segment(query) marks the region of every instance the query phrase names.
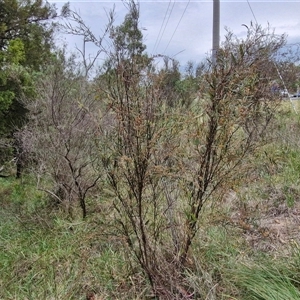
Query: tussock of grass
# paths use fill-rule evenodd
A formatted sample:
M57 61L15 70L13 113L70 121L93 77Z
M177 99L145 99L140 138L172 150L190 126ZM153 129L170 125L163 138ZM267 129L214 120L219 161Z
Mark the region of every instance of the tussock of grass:
M281 299L290 300L300 299L300 291L297 287L298 282L296 282L286 274L278 269L272 265L264 265L240 266L235 275L234 279L243 291L242 299L261 300L277 300Z

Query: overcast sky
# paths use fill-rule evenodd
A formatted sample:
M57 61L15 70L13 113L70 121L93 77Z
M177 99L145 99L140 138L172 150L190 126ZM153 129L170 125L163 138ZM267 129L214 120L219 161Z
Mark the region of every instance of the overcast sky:
M196 62L200 61L211 53L212 43L212 30L213 0L164 0L158 1L140 0L140 24L143 29L144 38L147 48L147 52L151 54L164 54L175 58L180 62L182 66L189 60ZM226 32L224 28L228 28L237 35L242 37L246 32L242 24L249 25L251 21L259 24L265 27L269 24L275 29L275 33L279 34L286 33L290 44L300 42L300 0L289 0L281 1L267 0L263 1L253 0L220 0L220 37L222 41ZM96 36L100 35L107 20L105 11L109 11L115 4L116 22L118 24L122 22L126 13L126 9L122 1L106 1L70 0L71 9L78 12L92 30ZM81 41L73 37L64 37L67 42L70 50L75 50L75 44L81 48ZM50 0L49 3L56 3L58 10L66 1L57 0L59 1ZM89 51L93 54L94 49L90 46Z

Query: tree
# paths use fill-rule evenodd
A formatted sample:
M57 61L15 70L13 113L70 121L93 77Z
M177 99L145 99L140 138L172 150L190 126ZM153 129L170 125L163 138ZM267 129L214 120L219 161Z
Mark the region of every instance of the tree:
M130 2L127 4L129 12L125 17L124 22L119 26L114 27L111 29L110 36L113 41L113 49L115 54L119 54L117 58L119 62L126 61L130 62L134 59L136 59L138 64L141 58L146 55L144 53L146 47L143 43L143 36L138 24L139 20L139 8L138 3ZM143 60L140 62L143 63Z
M75 206L81 206L83 219L87 214L86 199L93 188L97 186L102 174L98 164L99 156L97 152L99 140L99 125L97 121L103 106L96 95L96 89L93 81L89 81L89 73L94 65L95 59L90 60L86 57L85 48L87 42L94 42L99 48L98 55L104 51L102 43L108 31L111 27L112 12L107 26L102 37L97 39L85 24L78 14L69 10L67 5L63 7L62 14L67 15L70 22L60 26L63 31L83 37L83 50L79 50L82 59L82 63L73 55L68 59L65 51L57 50L56 54L50 55L50 64L46 66L36 79L36 96L34 100L27 99L25 107L28 111L28 124L17 134L21 141L21 146L23 153L27 153L32 162L33 173L37 175L39 188L51 195L54 201L66 207L71 216ZM47 183L52 183L51 188L47 187Z
M2 51L1 56L2 68L0 72L0 135L1 145L0 150L1 156L0 161L3 162L6 160L6 156L9 155L13 138L13 133L15 129L21 126L25 120L26 110L20 101L20 98L23 94L28 96L33 96L33 79L29 71L20 64L25 60L24 44L19 38L10 42L6 51Z
M20 128L26 121L26 109L23 105L21 100L22 96L34 98L35 94L34 87L34 80L38 74L47 63L51 55L51 50L54 46L53 39L54 25L50 21L58 17L55 6L45 3L41 0L2 0L0 6L0 64L1 68L0 73L0 135L1 139L6 141L5 144L11 144L14 140L13 135L17 128ZM15 141L15 155L22 152L18 147L19 142ZM8 151L6 146L2 154ZM20 174L18 170L17 174Z
M0 8L0 50L5 49L11 40L15 40L17 37L22 39L32 32L33 25L37 25L41 26L45 28L47 27L46 23L41 23L44 21L48 21L56 17L57 15L55 7L47 3L45 5L42 0L2 0Z

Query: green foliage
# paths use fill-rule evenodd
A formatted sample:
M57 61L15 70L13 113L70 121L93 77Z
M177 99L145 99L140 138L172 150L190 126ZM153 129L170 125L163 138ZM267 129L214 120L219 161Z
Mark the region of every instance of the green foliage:
M11 91L2 91L4 92L0 92L0 110L3 111L7 110L11 104L13 99L14 99L15 94Z
M175 60L172 60L166 57L164 59L164 68L160 69L158 73L159 83L160 81L161 96L166 102L168 106L173 107L179 104L179 100L181 100L182 90L183 85L181 81L181 75L179 69L179 62Z
M25 57L24 52L24 45L22 41L18 38L14 40L11 40L6 51L0 52L0 62L2 65L0 72L0 115L3 111L7 111L10 106L15 98L16 93L19 89L19 86L15 87L19 81L15 83L15 79L18 79L21 72L18 69L18 64L23 61L24 61ZM0 129L3 128L4 114L1 121Z
M24 91L28 90L28 86L32 86L32 81L29 74L32 69L39 70L46 62L51 50L53 29L47 22L57 16L54 5L44 4L42 0L30 1L6 0L1 2L0 11L0 50L1 78L0 89L3 94L2 98L6 99L5 107L0 111L7 110L8 100L8 94L10 97L10 104L13 100L18 101ZM17 119L19 115L13 116Z
M137 56L141 56L146 48L142 41L143 36L138 24L139 18L139 8L138 4L132 1L128 6L130 12L125 16L125 20L121 25L116 27L111 30L111 38L114 40L115 50L119 54L121 59L131 59Z
M151 60L145 52L146 47L143 41L143 36L140 28L139 27L139 4L134 1L129 1L127 4L128 12L122 24L118 26L110 28L110 37L113 43L113 52L106 61L104 66L106 72L106 76L113 76L116 81L116 73L121 74L130 81L132 76L134 76L133 72L141 72L141 71L151 67ZM134 61L134 66L132 65Z
M56 12L55 7L47 3L46 4L41 0L31 0L27 1L19 0L2 0L0 8L0 50L4 50L10 42L12 40L19 38L23 40L28 34L30 35L32 27L36 24L39 24L46 29L47 25L42 21L47 21L52 19L57 16Z
M16 38L16 39L10 41L8 45L7 50L5 51L0 52L1 54L1 62L7 64L11 63L12 64L18 64L24 61L25 59L25 53L24 44L20 38Z
M0 75L2 80L2 84L0 87L0 130L2 137L11 137L12 132L21 127L25 123L26 119L26 111L27 111L22 102L19 98L26 97L30 99L34 98L35 94L35 90L34 83L35 74L24 67L20 65L16 64L9 64L4 70L0 71Z
M7 157L11 150L12 144L14 144L15 156L22 152L17 146L14 133L26 123L26 115L27 111L24 105L24 98L32 99L36 96L34 87L36 74L45 67L51 56L51 50L53 47L53 36L55 25L49 22L57 17L55 6L41 0L3 0L0 4L0 141L4 141L5 147L1 147L0 154L2 158ZM16 161L21 162L20 157Z

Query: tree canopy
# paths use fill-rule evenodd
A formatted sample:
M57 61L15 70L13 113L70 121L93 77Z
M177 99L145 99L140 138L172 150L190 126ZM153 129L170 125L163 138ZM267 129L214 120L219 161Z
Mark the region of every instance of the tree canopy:
M51 56L51 50L54 46L53 37L55 27L54 18L58 17L55 6L41 0L2 0L0 4L0 138L3 139L11 138L15 129L23 124L26 118L26 110L20 100L23 95L30 97L34 97L34 77L42 68L47 62Z
M25 40L29 38L32 32L36 28L35 24L44 29L47 27L46 21L50 20L57 17L56 9L48 3L44 3L44 1L40 0L2 0L0 4L0 50L2 51L7 47L11 40L15 40L16 38L20 38Z

